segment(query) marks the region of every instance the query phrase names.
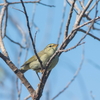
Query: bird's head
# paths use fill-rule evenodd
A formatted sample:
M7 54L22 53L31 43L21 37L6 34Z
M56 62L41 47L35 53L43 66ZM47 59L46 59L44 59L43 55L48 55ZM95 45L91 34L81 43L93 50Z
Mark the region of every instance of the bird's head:
M46 50L44 51L51 55L54 54L57 49L58 45L59 44L52 44L54 43L47 45L44 50Z

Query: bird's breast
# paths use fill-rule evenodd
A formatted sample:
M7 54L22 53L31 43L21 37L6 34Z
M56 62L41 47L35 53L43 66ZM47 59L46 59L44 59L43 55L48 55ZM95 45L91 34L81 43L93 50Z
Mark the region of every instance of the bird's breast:
M40 57L40 58L43 64L44 66L50 58L50 56L46 54L45 54Z

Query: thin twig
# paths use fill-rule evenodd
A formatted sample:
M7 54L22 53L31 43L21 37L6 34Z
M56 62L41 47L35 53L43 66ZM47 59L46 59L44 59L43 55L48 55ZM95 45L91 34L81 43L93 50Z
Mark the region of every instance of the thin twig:
M23 0L20 0L22 4L24 10L27 23L28 31L30 36L30 40L31 39L34 52L41 66L42 69L43 67L42 62L39 57L36 51L35 45L33 40L30 27L29 22L28 16L26 10L25 6L24 5Z
M86 33L81 39L78 43L79 45L83 39L87 36L95 22L95 21L94 19L90 26L87 32ZM98 13L96 13L95 18L97 14Z
M65 39L59 49L60 51L60 49L64 49L75 36L78 30L75 30L76 26L77 28L79 24L80 24L81 20L82 19L84 14L92 2L92 0L89 0L89 1L86 6L84 10L79 14L81 15L78 15L77 19L74 25L74 28L71 32ZM57 54L60 56L61 54L62 53Z
M79 44L80 46L81 41L87 36L93 25L95 21L95 19L91 24L91 25L86 33L86 35L84 35L78 43L73 47L66 50L61 50L60 48L59 52L66 52L77 47ZM83 41L83 43L84 43L84 42Z
M85 13L88 15L89 15L89 14L98 3L100 0L96 0L96 1L92 7L91 6L90 10Z
M36 91L37 97L35 100L40 100L41 95L42 95L43 90L48 77L51 71L48 71L48 73L46 68L42 76L40 84L39 83L38 87Z
M75 24L74 27L77 27L79 25L82 18L86 11L89 7L92 2L92 0L89 0L85 8L84 10L83 8L83 10L78 17L78 19L77 19Z
M36 39L37 31L35 33L34 39L34 43L36 43Z
M80 10L76 4L75 2L74 6L74 10L76 14L79 14L80 12ZM67 3L71 6L73 4L73 0L66 0Z
M16 42L6 35L5 35L11 42L16 44L20 46L21 48L26 49L28 47L23 47L20 43Z
M95 98L93 94L92 95L92 91L90 91L90 93L92 100L95 100Z
M77 26L79 25L83 15L84 15L85 12L88 8L92 2L92 0L89 0L89 1L86 6L85 8L80 14L77 20L76 21L76 22L74 26L75 27L69 35L69 36L66 37L59 49L60 51L60 49L64 49L72 39L73 39L77 32L78 28L81 28ZM59 57L60 55L62 53L59 53ZM54 57L56 54L53 56ZM97 19L98 19L98 18L97 17ZM92 21L93 21L93 20L92 19Z
M14 9L23 13L25 13L23 11L14 7L10 6L8 6Z
M49 7L56 7L53 5L49 5L39 2L38 1L39 4Z
M25 3L39 3L41 1L39 0L37 1L23 1L24 4ZM17 4L22 3L22 2L9 2L9 4Z
M20 100L22 89L22 85L21 81L19 86L19 81L17 76L16 78L16 83L17 89L18 99L16 100ZM22 54L22 50L21 46L19 51L18 58L18 69L20 66L20 59Z
M58 36L57 43L58 45L60 40L60 39L62 32L62 28L64 23L64 19L66 10L66 3L67 5L66 0L64 0L64 4L62 17L61 22L61 23Z
M75 73L73 77L70 81L69 83L68 81L68 83L64 89L60 91L57 95L56 95L50 100L54 100L56 98L66 90L76 78L78 75L82 67L84 60L84 48L83 50L82 59L79 67Z
M34 20L36 9L37 4L35 2L32 14L32 18L30 23L30 27L32 31L33 25L38 32L39 30L39 29L37 25L35 24Z
M95 21L99 19L100 19L100 16L99 16L95 18L81 25L80 25L73 29L73 31L77 30L82 27L94 21L95 19Z
M84 42L80 43L78 43L74 46L68 49L64 50L59 50L59 52L67 52L71 50L76 48L76 47L81 45L86 43ZM79 42L80 42L80 41L79 40Z
M23 1L23 3L36 3L40 4L44 6L51 7L56 7L53 5L48 5L40 2L40 0L36 1ZM6 4L7 3L8 5L15 4L20 4L22 2L7 2L5 3L0 3L0 6L5 6Z
M99 38L95 36L90 33L88 33L88 35L97 40L100 41L100 38ZM84 29L80 29L78 30L86 34L88 32L84 30L82 30Z
M64 39L68 36L68 32L70 23L72 16L74 8L74 3L75 5L76 0L73 0L70 10L70 11L66 25L66 31L65 29Z
M19 34L20 33L21 34L25 42L26 38L25 40L26 34L26 30L22 28L24 27L22 26L20 21L16 19L15 21L15 17L13 17L10 15L9 14L9 18L11 22L13 25L14 26L15 26Z
M83 10L85 8L84 3L80 0L78 0Z

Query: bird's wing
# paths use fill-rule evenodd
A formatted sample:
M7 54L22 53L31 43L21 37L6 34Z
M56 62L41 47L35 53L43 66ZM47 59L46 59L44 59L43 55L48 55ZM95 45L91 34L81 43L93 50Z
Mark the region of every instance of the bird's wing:
M35 54L34 56L33 56L20 67L22 67L29 64L30 63L37 60L37 58ZM42 55L46 52L40 51L38 54L39 57L41 57L41 55Z

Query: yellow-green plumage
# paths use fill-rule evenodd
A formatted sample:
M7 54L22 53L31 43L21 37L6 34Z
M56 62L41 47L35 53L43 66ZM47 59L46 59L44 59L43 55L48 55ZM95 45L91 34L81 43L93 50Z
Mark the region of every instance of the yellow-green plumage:
M39 52L38 55L40 59L42 62L43 67L45 68L46 64L49 60L52 55L54 54L57 49L57 46L59 45L55 44L49 44L49 45L45 47L45 49ZM42 72L40 63L37 58L35 54L33 57L32 57L21 66L22 68L19 70L24 73L25 72L30 69L32 69L36 71L37 72ZM50 64L48 68L48 70L52 70L50 69L54 68L58 61L59 57L57 55Z

